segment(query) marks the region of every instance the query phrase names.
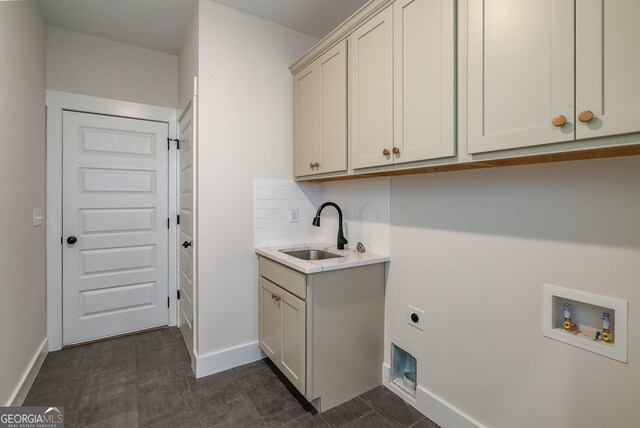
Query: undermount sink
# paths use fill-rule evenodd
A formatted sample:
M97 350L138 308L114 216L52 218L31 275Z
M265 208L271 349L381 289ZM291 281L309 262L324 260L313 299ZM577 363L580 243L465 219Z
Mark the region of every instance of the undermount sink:
M344 256L334 254L323 250L315 249L309 249L307 250L294 250L290 251L280 250L283 253L302 260L323 260L337 258Z

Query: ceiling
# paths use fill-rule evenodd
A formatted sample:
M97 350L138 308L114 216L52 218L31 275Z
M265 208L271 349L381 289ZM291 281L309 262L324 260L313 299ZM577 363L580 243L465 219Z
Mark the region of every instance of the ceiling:
M198 0L37 0L48 24L91 35L173 54L178 54L185 34ZM316 37L323 37L369 0L212 0L218 3Z
M322 38L370 0L212 0L215 2L287 27L306 34Z
M37 0L48 24L91 35L173 54L178 54L196 4L196 0Z

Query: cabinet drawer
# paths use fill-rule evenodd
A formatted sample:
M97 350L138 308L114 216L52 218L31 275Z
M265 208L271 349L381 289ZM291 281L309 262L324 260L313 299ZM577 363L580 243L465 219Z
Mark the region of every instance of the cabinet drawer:
M260 256L259 261L259 275L265 278L302 299L306 299L306 275L292 270L286 267L266 258Z

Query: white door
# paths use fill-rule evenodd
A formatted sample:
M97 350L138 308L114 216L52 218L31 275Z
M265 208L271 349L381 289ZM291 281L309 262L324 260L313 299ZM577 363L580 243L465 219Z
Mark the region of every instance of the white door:
M168 324L168 157L167 144L168 124L156 122L65 111L63 119L63 344L70 344Z
M477 0L469 2L468 67L468 152L477 153L570 141L574 140L574 0Z
M640 40L640 1L621 1L581 0L576 3L576 114L579 118L582 112L582 120L578 119L576 123L576 135L578 139L591 138L610 135L639 132L640 128Z
M193 144L194 140L193 109L191 104L179 120L180 160L180 180L179 189L180 216L178 248L179 258L179 288L180 296L178 320L178 324L189 352L193 357L194 311L194 285L193 240L194 222L193 161L194 157Z
M393 4L394 10L394 129L395 163L409 162L453 156L455 152L454 118L455 114L455 72L454 67L455 41L455 6L453 0L398 0Z
M352 147L352 167L356 169L394 163L391 154L393 146L393 6L389 6L365 23L351 34L349 41L350 107L350 127Z

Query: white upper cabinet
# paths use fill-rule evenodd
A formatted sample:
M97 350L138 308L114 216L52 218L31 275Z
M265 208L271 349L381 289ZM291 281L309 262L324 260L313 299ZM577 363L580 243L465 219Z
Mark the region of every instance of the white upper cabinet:
M343 40L323 55L317 61L317 68L319 123L319 149L320 157L316 160L319 164L317 173L326 173L347 170L347 41Z
M574 0L475 0L468 3L468 149L470 153L476 153L570 141L574 139L575 118L574 99Z
M320 57L294 75L294 173L295 177L332 172L346 171L347 165L347 42L343 40Z
M393 8L389 6L366 22L352 33L349 38L350 129L351 161L353 168L362 168L394 163L391 154L393 146Z
M455 58L455 23L454 0L397 0L394 4L394 120L394 163L408 162L446 157L455 155Z
M576 135L578 139L636 132L640 130L640 1L634 0L625 1L581 0L576 3L576 114L578 118L576 125Z
M293 102L294 142L294 176L302 176L316 173L316 169L314 164L320 158L319 144L317 96L317 80L316 61L309 65L293 76L293 90L294 98Z

